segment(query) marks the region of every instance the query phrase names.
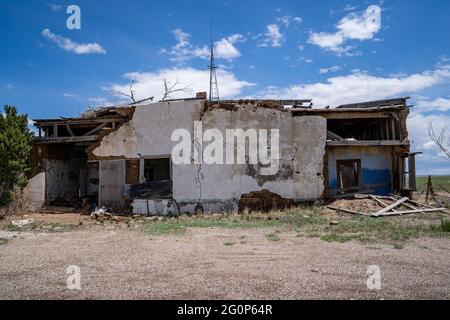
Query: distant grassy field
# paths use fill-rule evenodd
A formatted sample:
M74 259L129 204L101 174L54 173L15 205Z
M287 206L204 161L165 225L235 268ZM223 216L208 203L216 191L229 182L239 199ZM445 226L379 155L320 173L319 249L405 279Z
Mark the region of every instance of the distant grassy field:
M440 188L444 188L449 191L450 191L450 176L432 176L432 180L433 186L436 190L437 191L442 191L444 190L439 190ZM428 176L418 176L417 179L417 185L418 191L426 191L426 187L428 179Z

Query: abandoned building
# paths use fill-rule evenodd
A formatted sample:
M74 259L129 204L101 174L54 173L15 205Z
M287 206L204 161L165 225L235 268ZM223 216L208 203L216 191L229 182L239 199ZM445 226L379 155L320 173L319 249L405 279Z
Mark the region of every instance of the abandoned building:
M212 105L200 94L199 98L183 99L144 104L96 109L78 118L34 120L40 134L34 138L29 185L25 189L26 196L36 209L46 206L82 207L85 198L95 205L104 206L111 210L136 214L174 214L204 212L224 212L250 207L264 209L285 204L348 196L357 193L369 193L383 195L408 192L415 189L415 153L411 153L406 122L409 111L406 98L345 105L334 108L311 108L311 101L266 101L222 101ZM171 136L175 130L183 128L192 134L194 149L197 143L194 123L201 121L203 129L279 129L279 169L273 175L262 175L257 164L207 164L194 161L186 164L175 164L172 158L172 150L175 144Z

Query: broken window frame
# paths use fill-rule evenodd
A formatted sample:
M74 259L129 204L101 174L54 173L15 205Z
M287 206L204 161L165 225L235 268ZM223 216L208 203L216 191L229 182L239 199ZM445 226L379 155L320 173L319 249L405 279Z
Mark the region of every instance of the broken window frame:
M139 167L139 176L140 183L146 183L145 174L145 161L148 160L168 160L169 162L169 180L172 181L173 179L173 165L172 160L170 155L163 155L159 156L145 156L140 158ZM165 180L157 180L153 182L162 181L167 181Z

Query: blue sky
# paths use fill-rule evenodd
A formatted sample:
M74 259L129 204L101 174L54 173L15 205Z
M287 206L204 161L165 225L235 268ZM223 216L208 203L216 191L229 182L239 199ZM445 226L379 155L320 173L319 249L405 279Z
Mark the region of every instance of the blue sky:
M138 98L162 96L162 78L188 86L193 93L208 90L207 70L210 35L210 18L214 23L214 39L219 71L219 87L222 98L282 98L313 99L315 107L394 97L411 96L410 134L414 150L424 152L418 163L418 174L450 174L450 165L427 138L427 123L433 120L439 126L450 120L450 18L450 1L433 1L389 0L376 2L356 1L201 1L78 1L74 2L2 0L0 4L0 38L2 42L0 65L0 103L13 104L32 118L65 117L76 116L86 108L123 102L125 98L112 92L129 92L129 82L135 81L134 89ZM72 4L78 5L81 10L81 30L68 30L66 8Z

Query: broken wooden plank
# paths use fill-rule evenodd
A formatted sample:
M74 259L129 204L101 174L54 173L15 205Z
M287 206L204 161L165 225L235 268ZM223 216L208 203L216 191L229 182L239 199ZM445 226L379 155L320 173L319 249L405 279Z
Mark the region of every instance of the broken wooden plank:
M390 211L399 206L405 202L409 200L409 198L405 197L401 199L390 205L385 208L384 208L376 213L372 214L376 217L377 217L386 213Z
M438 212L440 211L445 212L448 210L445 208L435 208L433 209L425 209L411 210L405 211L387 212L381 215L384 216L389 216L402 215L420 213Z
M416 201L410 199L407 201L415 205L420 207L420 206L431 209L433 209L435 208L431 206L427 204L426 204Z
M86 142L97 141L99 136L96 135L92 136L85 136L65 137L52 138L52 137L46 138L48 137L40 138L34 138L34 142L38 144L42 144L61 143L69 143L82 142Z
M327 136L334 140L339 141L343 141L346 140L342 137L328 130L327 131Z
M409 201L411 200L408 200L407 202L403 203L404 206L412 210L416 210L420 208L418 208L413 206L407 203ZM393 197L389 197L391 200L395 201L399 200L397 198Z
M69 125L69 124L66 123L65 125L68 132L69 132L70 136L73 136L71 137L75 136L72 130Z
M384 208L388 207L389 205L383 202L382 200L378 199L378 197L377 196L369 195L370 198L374 200L378 203ZM394 212L397 210L392 209L393 212L394 210Z
M107 125L110 123L103 123L101 124L95 128L83 135L84 136L89 136L101 130Z
M406 142L398 140L386 140L354 141L350 141L344 140L346 141L327 141L327 146L332 147L353 146L408 146L411 144L408 142Z
M340 208L332 206L327 206L327 208L337 211L340 211L348 213L361 215L368 216L372 216L372 214L364 213L351 210L342 208Z

